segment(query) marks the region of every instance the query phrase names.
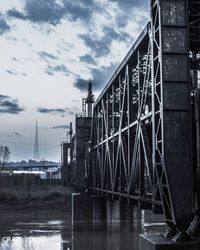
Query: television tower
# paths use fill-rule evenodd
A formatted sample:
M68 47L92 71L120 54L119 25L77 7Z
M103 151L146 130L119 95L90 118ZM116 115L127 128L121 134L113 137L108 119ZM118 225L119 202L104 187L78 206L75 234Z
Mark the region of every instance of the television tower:
M36 119L36 123L35 136L34 147L33 158L34 160L38 160L39 162L40 159L39 146L38 131L38 123Z

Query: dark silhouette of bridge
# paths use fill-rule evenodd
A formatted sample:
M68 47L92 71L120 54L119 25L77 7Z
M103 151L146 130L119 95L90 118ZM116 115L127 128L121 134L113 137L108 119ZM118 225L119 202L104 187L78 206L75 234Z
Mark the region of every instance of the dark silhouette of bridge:
M75 134L66 145L64 153L69 152L69 156L63 164L66 170L67 181L75 184L81 189L88 189L91 194L100 194L110 198L122 199L130 203L137 204L142 208L152 208L155 213L162 211L165 216L168 227L165 236L176 241L185 241L199 235L200 231L199 215L200 209L200 132L199 118L200 112L199 106L200 90L200 2L196 0L151 0L151 19L111 78L94 104L92 118L90 114L76 117ZM93 103L92 93L90 88L87 99L89 106Z

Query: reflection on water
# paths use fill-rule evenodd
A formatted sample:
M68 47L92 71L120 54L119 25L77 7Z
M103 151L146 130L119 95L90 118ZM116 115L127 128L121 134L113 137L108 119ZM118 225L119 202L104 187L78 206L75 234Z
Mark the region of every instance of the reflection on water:
M61 241L61 236L59 233L58 235L54 235L44 236L40 237L40 236L19 237L20 236L14 237L13 236L12 242L9 242L1 243L1 249L11 249L15 250L32 249L45 249L43 250L50 249L60 249Z
M11 212L7 213L1 211L0 216L0 250L85 250L83 249L92 250L138 250L138 237L139 233L160 232L164 230L165 226L162 222L161 216L153 216L150 211L141 211L136 208L133 212L133 221L129 223L108 223L106 229L102 230L91 230L73 231L71 225L71 212L67 211L37 211L31 212L25 211Z

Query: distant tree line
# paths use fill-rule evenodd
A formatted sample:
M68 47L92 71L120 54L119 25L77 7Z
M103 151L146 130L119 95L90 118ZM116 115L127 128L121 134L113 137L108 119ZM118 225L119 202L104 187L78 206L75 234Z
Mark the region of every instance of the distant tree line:
M11 153L10 152L9 147L4 145L0 145L0 165L2 170L9 159Z

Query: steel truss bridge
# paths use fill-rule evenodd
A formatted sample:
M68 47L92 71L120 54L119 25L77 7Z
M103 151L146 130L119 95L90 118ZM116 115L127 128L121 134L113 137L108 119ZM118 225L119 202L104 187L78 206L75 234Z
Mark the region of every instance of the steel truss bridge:
M194 209L199 213L199 195L198 191L200 163L199 110L199 83L198 79L200 66L199 62L200 56L200 1L172 0L153 0L151 4L151 21L143 31L106 86L94 105L92 125L91 148L91 163L89 173L89 186L91 190L124 198L128 200L136 200L139 204L148 203L155 209L161 203L169 229L166 234L172 236L176 235L178 241L188 236L184 232L198 226L197 221L191 225Z
M94 193L103 194L116 198L124 199L131 203L138 203L141 207L148 204L156 213L161 205L168 227L165 235L177 241L187 240L200 232L199 216L200 212L200 138L199 111L200 83L199 79L200 61L200 0L151 0L151 20L142 32L94 104L91 131L91 140L89 153L90 163L87 168L87 182L89 190Z

